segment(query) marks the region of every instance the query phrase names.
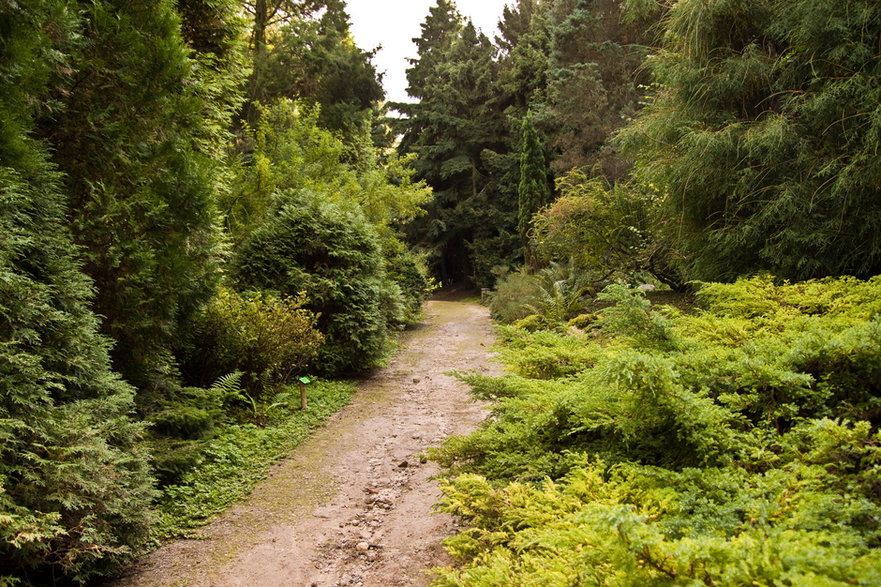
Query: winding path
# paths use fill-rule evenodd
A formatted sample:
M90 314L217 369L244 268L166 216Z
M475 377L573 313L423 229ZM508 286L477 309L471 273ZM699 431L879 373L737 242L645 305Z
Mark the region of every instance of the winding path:
M135 566L117 586L308 586L325 587L347 585L386 587L399 585L422 586L430 584L426 569L449 562L439 542L456 530L452 518L432 511L441 494L432 477L438 473L437 466L420 460L420 453L450 435L468 433L486 416L482 406L471 401L467 387L445 373L456 369L496 372L501 368L489 359L493 333L486 309L476 304L439 300L426 303L426 319L402 337L401 348L389 365L360 384L353 401L289 457L274 467L270 476L249 497L203 530L203 540L178 540L163 547Z

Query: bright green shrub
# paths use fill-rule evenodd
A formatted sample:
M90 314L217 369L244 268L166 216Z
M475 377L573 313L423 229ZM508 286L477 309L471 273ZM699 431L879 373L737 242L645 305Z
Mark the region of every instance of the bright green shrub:
M294 297L277 297L258 291L241 294L223 287L206 309L199 328L199 348L195 362L202 370L202 383L212 382L225 374L240 371L246 374L245 387L252 392L261 392L266 385L283 385L313 361L324 337L315 327L316 315L302 307L307 303L305 293L301 292Z
M567 327L574 328L581 330L587 330L593 327L597 321L597 315L593 313L583 313L571 319L567 322Z
M502 358L516 374L500 378L465 376L479 397L498 399L491 418L473 435L453 438L432 455L452 470L443 509L469 520L472 527L449 541L448 548L463 564L457 569L439 569L438 585L706 584L873 585L881 582L881 432L878 406L881 393L880 278L862 282L849 278L777 285L768 277L759 277L730 284L700 284L697 295L704 307L692 313L653 309L641 294L616 285L601 296L617 303L599 312L598 335L568 335L503 328ZM570 359L580 345L582 364Z
M568 336L546 330L535 330L524 327L521 321L511 327L501 327L500 332L506 343L499 352L506 364L515 374L530 378L541 379L553 379L577 374L591 367L595 362L598 349L584 338L576 336Z
M309 292L308 309L318 315L317 324L325 339L315 362L317 369L327 373L374 366L387 353L389 327L383 305L390 295L380 245L374 230L357 207L329 202L320 194L286 192L277 196L287 202L274 217L252 233L235 254L231 263L232 278L239 288L279 292L283 295L295 295L303 290Z

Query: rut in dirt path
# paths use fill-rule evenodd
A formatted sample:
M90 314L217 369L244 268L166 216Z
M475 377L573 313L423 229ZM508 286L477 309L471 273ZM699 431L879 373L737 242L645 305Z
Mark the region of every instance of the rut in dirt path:
M174 541L150 555L115 585L248 586L428 586L427 568L450 563L439 542L456 531L452 518L432 511L441 494L432 477L439 472L435 464L421 462L420 453L451 435L470 432L485 416L484 408L471 400L466 386L446 374L452 370L475 370L494 374L500 369L489 355L494 335L486 309L476 304L433 300L426 305L426 321L402 337L401 348L389 366L360 384L352 402L285 460L274 467L270 477L245 500L203 530L205 540Z

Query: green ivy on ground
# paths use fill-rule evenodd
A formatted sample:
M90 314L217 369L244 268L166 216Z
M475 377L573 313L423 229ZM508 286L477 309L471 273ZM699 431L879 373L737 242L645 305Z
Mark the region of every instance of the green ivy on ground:
M199 466L184 475L180 483L165 487L159 503L159 520L155 528L154 537L159 540L188 535L193 530L204 525L236 501L248 494L256 484L267 476L269 466L286 455L327 419L349 401L354 391L354 385L347 382L317 381L310 384L308 395L309 409L305 411L276 407L280 412L276 423L262 428L251 424L230 426L220 435L209 442L203 450L205 461Z
M460 566L437 570L437 585L479 587L485 585L880 585L881 577L881 277L865 281L849 278L778 284L764 276L728 284L700 284L695 311L655 308L639 293L614 285L599 297L615 302L583 330L528 332L504 326L502 355L512 374L500 378L466 375L478 395L497 399L492 418L473 435L454 438L432 455L452 470L445 484L444 510L465 520L470 527L446 543Z

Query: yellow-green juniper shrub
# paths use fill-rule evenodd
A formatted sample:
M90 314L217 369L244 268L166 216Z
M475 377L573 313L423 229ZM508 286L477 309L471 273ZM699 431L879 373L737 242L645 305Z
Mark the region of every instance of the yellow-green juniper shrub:
M432 454L452 470L446 482L443 509L466 520L469 527L446 544L460 566L437 570L437 585L728 585L751 584L808 585L881 584L881 437L878 398L881 393L881 280L830 279L790 284L762 276L729 284L698 284L697 298L702 307L694 313L659 312L638 295L614 288L608 292L619 304L601 312L599 336L553 334L585 347L588 360L575 373L523 368L544 355L566 356L569 346L544 334L504 329L502 358L516 374L495 378L471 374L464 378L479 396L498 398L491 418L474 434L453 439Z

